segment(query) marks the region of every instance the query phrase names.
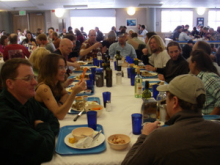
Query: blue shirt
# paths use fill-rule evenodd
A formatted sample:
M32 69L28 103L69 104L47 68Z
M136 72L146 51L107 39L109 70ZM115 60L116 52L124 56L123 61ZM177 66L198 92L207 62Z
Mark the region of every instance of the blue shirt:
M109 50L109 54L111 58L112 59L113 59L116 53L116 51L120 51L120 55L124 57L129 56L132 58L137 58L137 57L136 53L134 49L130 44L126 43L125 42L125 46L122 48L120 44L117 42L115 43L114 43L110 46Z
M220 78L217 74L210 72L205 72L201 71L197 76L198 77L201 79L204 85L206 92L206 100L202 110L203 114L206 115L210 114L214 109L216 107L220 107Z

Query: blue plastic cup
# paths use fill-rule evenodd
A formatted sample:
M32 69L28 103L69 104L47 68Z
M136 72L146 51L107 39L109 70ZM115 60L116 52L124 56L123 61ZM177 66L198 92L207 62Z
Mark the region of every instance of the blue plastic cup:
M99 60L99 64L100 68L103 68L102 65L103 60Z
M129 61L130 64L134 62L134 59L132 58L130 58Z
M103 92L103 101L104 107L106 107L106 103L107 101L111 102L111 92Z
M116 61L114 61L114 69L117 70Z
M134 86L135 84L135 77L136 75L135 68L131 68L130 72L131 76L130 74L131 84L131 86Z
M156 100L158 93L159 95L159 90L158 92L156 88L160 85L154 84L156 85L152 85L153 96Z
M131 76L131 68L127 68L127 77L130 78Z
M89 79L91 80L93 85L94 85L95 77L95 75L93 74L89 74Z
M89 127L95 130L97 129L97 112L95 111L88 111L87 113L87 117L88 127Z
M141 134L141 130L142 126L141 127L142 123L142 114L136 113L135 113L131 115L132 119L132 130L133 134L137 135Z
M87 88L87 89L91 89L92 90L93 85L93 81L91 80L86 80Z
M126 56L126 62L129 62L130 60L130 56Z
M96 66L98 60L96 59L98 58L93 58L93 65Z

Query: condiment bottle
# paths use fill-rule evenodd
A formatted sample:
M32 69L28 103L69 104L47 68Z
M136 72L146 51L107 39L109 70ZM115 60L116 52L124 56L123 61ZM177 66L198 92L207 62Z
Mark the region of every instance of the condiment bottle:
M96 70L95 78L96 80L96 86L99 87L103 87L104 83L103 69L101 68L97 69Z
M140 70L141 69L137 68L137 75L135 77L135 97L137 98L141 98L142 96L142 78L140 74Z
M106 70L106 86L108 87L112 87L112 69L108 68Z

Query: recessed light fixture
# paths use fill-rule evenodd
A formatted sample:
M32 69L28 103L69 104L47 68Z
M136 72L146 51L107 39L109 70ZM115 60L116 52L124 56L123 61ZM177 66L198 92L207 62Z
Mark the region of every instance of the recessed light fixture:
M206 8L202 7L198 7L197 10L197 14L199 15L203 15L205 12Z
M55 13L56 17L61 18L59 17L63 17L63 16L65 12L66 11L62 8L57 8L59 9L55 9Z
M132 16L133 15L135 14L135 8L133 7L129 7L127 10L127 14Z

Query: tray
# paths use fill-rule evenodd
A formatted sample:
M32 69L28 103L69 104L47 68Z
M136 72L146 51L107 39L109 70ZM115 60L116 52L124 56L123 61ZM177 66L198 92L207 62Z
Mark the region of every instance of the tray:
M141 70L141 72L147 71L147 72L155 74L156 75L148 76L142 76L142 75L140 76L144 79L153 78L157 78L158 77L158 73L150 71L148 71L144 69L145 70Z
M80 127L88 127L88 125L70 125L66 126L65 126L61 128L60 127L59 135L57 141L56 147L55 149L56 153L60 154L61 155L75 155L90 154L94 154L102 152L106 150L106 145L105 141L100 145L94 148L81 150L82 149L76 149L68 147L64 142L64 138L74 129ZM102 130L103 135L104 133L104 131L102 125L97 124L97 130L95 131L99 131Z
M206 120L220 120L220 115L203 115L203 118Z
M149 81L149 84L154 83L162 82L159 80L157 81ZM142 82L143 87L143 91L145 88L145 81ZM149 89L152 93L152 87L149 87ZM165 85L168 83L164 82L164 86Z
M99 97L88 97L88 101L97 101L99 104L100 106L101 104ZM67 113L70 114L77 114L81 111L77 111L72 109ZM86 112L83 112L84 115Z

